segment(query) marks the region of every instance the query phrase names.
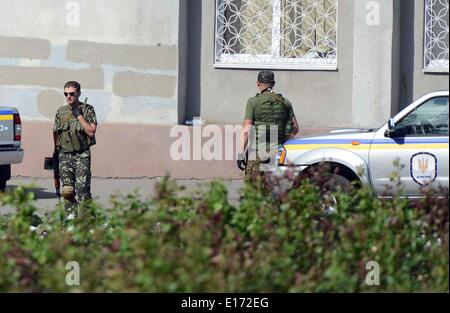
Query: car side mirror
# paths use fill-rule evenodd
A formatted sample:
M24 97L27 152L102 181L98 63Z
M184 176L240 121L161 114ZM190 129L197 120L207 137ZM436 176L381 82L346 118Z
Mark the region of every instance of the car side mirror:
M387 130L385 134L386 137L391 137L391 136L395 131L395 122L394 118L390 118L388 122L388 126Z

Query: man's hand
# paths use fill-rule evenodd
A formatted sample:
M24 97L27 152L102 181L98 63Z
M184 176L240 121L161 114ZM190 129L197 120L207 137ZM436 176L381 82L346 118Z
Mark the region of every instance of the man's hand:
M241 169L243 171L245 170L247 163L245 156L243 153L238 153L237 161L237 165L239 169Z
M87 122L81 113L78 104L77 104L72 107L71 106L71 110L74 115L81 124L85 132L88 136L92 138L95 134L97 126L96 124L91 123L91 124ZM82 116L81 117L81 118L78 117Z
M288 136L287 140L294 138L297 134L299 130L299 127L298 122L295 116L295 114L293 114L292 119L292 128L290 134Z
M238 151L246 151L251 130L252 130L253 121L250 119L245 119L243 123L243 129L241 135L241 143L240 147ZM246 167L247 163L247 154L245 153L238 153L237 164L238 168L244 171Z
M77 119L81 114L78 106L79 105L74 105L71 110L72 110L72 112Z

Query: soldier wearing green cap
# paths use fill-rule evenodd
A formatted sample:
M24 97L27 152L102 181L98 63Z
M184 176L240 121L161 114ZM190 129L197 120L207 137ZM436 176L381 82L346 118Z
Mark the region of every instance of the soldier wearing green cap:
M278 150L279 145L283 144L287 140L292 138L298 133L298 124L292 106L291 102L280 94L274 92L273 88L275 84L274 73L266 70L259 73L256 84L260 92L254 97L250 98L247 102L243 126L242 140L237 162L239 169L245 169L245 178L255 178L261 175L260 168L262 164L269 163L274 157Z

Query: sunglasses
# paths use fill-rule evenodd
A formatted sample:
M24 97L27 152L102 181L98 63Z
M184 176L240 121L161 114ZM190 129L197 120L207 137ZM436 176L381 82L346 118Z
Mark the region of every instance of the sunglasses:
M67 97L68 96L72 96L72 97L76 95L76 92L71 92L67 93L69 92L64 92L64 96Z

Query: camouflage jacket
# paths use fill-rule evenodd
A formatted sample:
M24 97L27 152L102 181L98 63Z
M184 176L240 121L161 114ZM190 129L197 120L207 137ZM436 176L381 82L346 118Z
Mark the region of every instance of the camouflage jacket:
M73 152L82 152L88 150L91 146L95 144L95 137L92 138L87 135L81 124L73 114L68 105L64 105L59 108L56 114L53 130L58 134L57 147L64 152L68 153ZM92 105L80 102L79 107L80 113L89 124L97 124L96 114Z

